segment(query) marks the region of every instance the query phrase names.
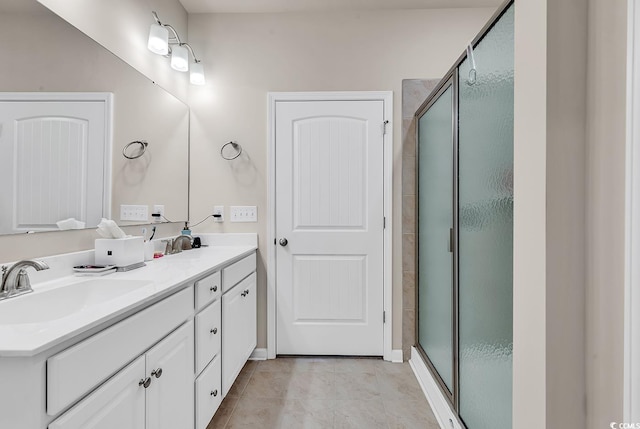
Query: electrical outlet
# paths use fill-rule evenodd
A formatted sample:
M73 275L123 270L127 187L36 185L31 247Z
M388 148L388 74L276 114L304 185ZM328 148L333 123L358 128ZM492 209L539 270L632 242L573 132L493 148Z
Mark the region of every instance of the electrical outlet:
M163 205L153 205L152 216L154 222L157 223L163 222L164 218L163 219L165 212L165 206ZM157 217L156 214L160 214Z
M162 216L166 215L165 214L165 206L163 205L153 205L153 209L152 213L155 214L159 214Z
M257 222L257 206L231 206L231 222Z
M214 218L214 222L224 222L224 206L214 206L213 211ZM221 216L216 216L219 215Z
M148 205L120 205L120 221L137 221L148 222Z

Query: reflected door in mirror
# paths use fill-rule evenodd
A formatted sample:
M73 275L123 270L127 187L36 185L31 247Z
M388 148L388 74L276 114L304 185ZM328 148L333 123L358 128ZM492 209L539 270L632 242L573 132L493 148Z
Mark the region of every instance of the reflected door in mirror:
M57 222L70 218L89 225L97 224L102 216L108 216L109 204L110 165L109 110L106 101L44 101L24 93L26 100L20 102L20 94L15 94L10 101L0 101L0 154L0 174L2 191L0 198L0 234L33 231L58 230Z

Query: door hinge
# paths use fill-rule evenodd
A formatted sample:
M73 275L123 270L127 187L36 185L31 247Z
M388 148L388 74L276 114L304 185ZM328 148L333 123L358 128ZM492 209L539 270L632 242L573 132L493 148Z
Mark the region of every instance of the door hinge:
M389 122L389 120L385 120L383 123L383 135L386 135L387 131L387 126Z
M383 323L386 323L386 311L383 311Z
M386 217L383 217L383 229L386 229Z
M278 244L277 243L276 238L274 238L274 245Z

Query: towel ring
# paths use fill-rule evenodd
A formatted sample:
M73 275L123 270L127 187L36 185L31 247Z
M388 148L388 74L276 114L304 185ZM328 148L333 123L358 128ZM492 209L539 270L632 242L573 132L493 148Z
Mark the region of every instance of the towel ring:
M242 152L242 147L236 142L230 141L222 146L220 152L221 155L223 159L228 160L232 160L238 158ZM226 157L224 151L227 146L231 146L236 153L235 154L231 153L231 155L227 156Z
M148 142L144 141L133 141L129 143L124 147L122 152L124 157L128 159L136 159L142 156L145 152L148 146ZM135 155L131 155L131 156L127 154L127 149L131 146L136 144L140 144L140 149L139 153Z

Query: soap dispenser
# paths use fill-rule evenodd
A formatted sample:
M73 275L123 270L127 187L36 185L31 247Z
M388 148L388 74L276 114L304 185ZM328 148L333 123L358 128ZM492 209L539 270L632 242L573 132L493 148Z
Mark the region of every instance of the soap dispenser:
M193 238L191 235L191 230L189 229L188 222L185 222L185 224L183 230L181 231L181 235L188 236L190 240L191 245L193 245Z

